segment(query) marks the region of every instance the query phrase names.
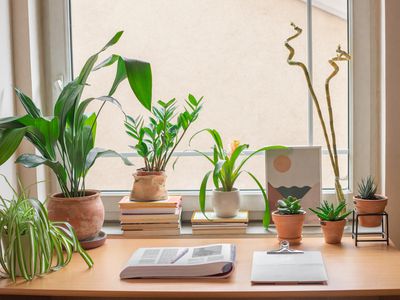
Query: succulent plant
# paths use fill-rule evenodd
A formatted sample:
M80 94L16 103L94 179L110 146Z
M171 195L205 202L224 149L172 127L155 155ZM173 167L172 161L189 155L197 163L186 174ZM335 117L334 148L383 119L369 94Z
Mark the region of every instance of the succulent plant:
M338 203L336 207L333 203L329 203L329 202L325 200L319 208L318 206L315 210L311 208L309 209L318 216L321 220L326 221L339 221L344 219L349 215L353 212L351 211L347 211L347 213L345 209L347 204L343 201Z
M289 196L286 198L277 201L278 206L277 209L278 209L278 213L282 215L287 215L302 214L306 212L302 209L300 202L300 199L296 199L298 198L291 196Z
M371 176L364 178L363 177L361 181L358 185L358 197L362 199L375 200L380 198L376 196L377 187L377 183L376 185L374 178Z

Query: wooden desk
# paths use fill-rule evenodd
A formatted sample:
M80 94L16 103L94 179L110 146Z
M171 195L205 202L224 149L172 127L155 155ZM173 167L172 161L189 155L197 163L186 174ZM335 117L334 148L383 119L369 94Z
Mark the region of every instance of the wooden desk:
M329 278L328 285L261 285L251 286L250 279L252 256L253 251L277 248L278 244L276 238L248 238L238 239L232 238L216 239L116 239L108 240L105 246L89 251L95 262L94 269L87 269L83 261L77 255L65 269L27 283L23 282L13 284L8 280L0 280L0 295L19 295L99 297L135 297L142 298L146 297L185 298L207 297L218 298L238 298L307 297L329 296L334 297L369 296L400 295L400 252L391 246L387 247L383 244L363 244L356 248L350 237L345 237L342 246L326 245L321 237L305 238L302 245L297 248L308 250L321 250L323 254ZM219 280L158 280L129 280L123 281L119 279L119 273L134 250L139 247L178 246L189 246L209 244L218 242L233 243L237 244L237 268L230 278Z

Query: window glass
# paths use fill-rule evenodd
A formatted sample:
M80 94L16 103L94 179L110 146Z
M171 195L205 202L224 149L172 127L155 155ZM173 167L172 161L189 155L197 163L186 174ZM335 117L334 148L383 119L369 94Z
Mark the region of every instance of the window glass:
M292 33L291 20L304 29L303 35L293 42L297 57L307 63L307 53L312 49L307 44L307 15L306 2L299 0L130 0L71 0L71 18L74 76L78 73L86 59L98 49L117 31L124 30L124 35L108 54L114 53L147 61L152 64L153 80L153 101L177 98L181 105L189 92L198 97L204 96L204 109L178 150L183 151L190 149L187 141L194 132L207 127L218 129L227 145L234 139L250 144L251 149L273 144L292 145L309 145L309 112L307 88L302 72L286 63L288 53L283 41ZM325 66L327 58L333 55L337 42L347 49L347 38L346 1L332 1L314 1L313 12L313 55L314 81L322 87L329 68ZM136 167L126 167L116 158L103 158L97 162L89 174L87 186L104 190L127 190L131 188L132 174L136 168L142 167L141 159L131 158ZM99 119L97 139L97 146L116 150L120 152L130 152L131 139L124 133L123 116L117 108L107 105ZM201 179L210 166L204 158L198 156L190 157L179 158L174 171L168 170L168 188L179 190L195 190L199 188ZM347 71L340 74L332 87L335 100L335 115L340 148L347 150L348 122ZM86 96L100 96L107 93L113 80L114 70L104 69L93 73L89 79L90 86L85 90ZM115 95L127 113L134 116L147 114L130 92L128 85L124 82ZM265 175L264 156L258 156L246 167L263 181ZM206 151L213 145L211 139L206 133L196 137L191 148ZM323 187L331 187L333 182L329 161L323 157ZM318 120L314 114L313 143L324 145ZM256 189L255 184L244 176L237 186L242 189ZM347 153L341 156L342 175L347 176ZM341 2L340 8L345 10L344 15L338 15L335 2ZM93 105L91 109L96 110L99 106Z

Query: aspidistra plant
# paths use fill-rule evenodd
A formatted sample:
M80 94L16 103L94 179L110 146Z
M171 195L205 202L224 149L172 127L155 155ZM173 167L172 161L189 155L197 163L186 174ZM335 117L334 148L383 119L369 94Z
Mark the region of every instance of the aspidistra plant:
M258 153L274 150L283 149L287 148L283 146L271 146L263 147L254 151L239 162L239 156L246 154L243 152L249 148L249 144L245 144L235 143L231 149L230 153L224 149L222 139L217 130L208 128L200 131L193 135L190 141L198 134L205 131L210 134L214 142L212 149L212 155L210 156L203 152L196 150L195 151L203 156L212 164L213 168L205 174L200 186L199 195L199 203L200 209L206 218L205 207L207 185L210 175L216 189L228 192L233 190L236 181L242 173L248 174L254 181L260 190L265 204L265 208L263 220L263 224L264 228L268 229L270 222L270 215L269 200L263 186L257 178L250 172L242 169L248 160Z
M57 178L60 188L65 197L72 197L83 196L85 192L85 178L97 158L112 153L120 155L114 151L95 147L96 130L98 117L106 103L110 103L122 109L120 104L113 96L118 86L123 80L128 79L130 87L141 104L147 109L151 110L152 77L150 63L125 58L114 54L95 67L99 55L109 47L117 43L123 32L120 31L98 52L93 55L87 60L78 77L66 85L62 90L55 104L52 116L46 117L29 97L16 88L16 93L27 114L21 117L10 117L0 119L0 165L7 161L13 154L24 138L34 145L40 154L22 154L15 161L29 168L45 165L51 169ZM116 76L108 94L103 96L81 99L89 75L94 70L113 65L117 63ZM97 113L85 114L88 105L95 100L103 102ZM126 164L130 164L128 160L121 156Z

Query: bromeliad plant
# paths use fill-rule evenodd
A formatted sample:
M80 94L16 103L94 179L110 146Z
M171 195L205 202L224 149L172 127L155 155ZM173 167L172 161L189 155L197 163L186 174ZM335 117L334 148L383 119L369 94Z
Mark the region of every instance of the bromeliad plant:
M293 196L289 196L286 198L278 200L277 205L277 210L279 214L284 215L289 215L304 214L305 212L302 208L300 202L300 200Z
M68 223L62 222L53 222L49 221L46 208L39 200L31 198L27 195L26 190L20 185L21 192L15 191L5 177L3 176L12 190L14 194L12 199L8 200L0 196L0 238L2 242L0 244L0 264L6 276L15 281L17 276L21 276L26 280L32 280L35 276L59 270L67 265L70 261L74 252L79 253L89 267L93 267L93 262L89 255L82 249L77 238L74 230Z
M186 102L187 106L182 113L176 114L176 100L173 99L167 102L158 101L158 107L152 107L152 116L149 117L149 124L145 125L142 116L135 118L128 116L125 125L127 134L135 140L135 145L130 146L140 156L144 159L144 164L143 171L165 171L166 168L176 148L179 144L189 128L197 119L202 106L202 101L203 97L196 99L193 95L189 94Z
M353 212L351 211L346 212L346 204L345 202L341 202L336 205L336 206L332 203L327 202L325 199L321 206L314 209L310 208L311 211L319 217L321 221L339 221L343 220L349 215Z
M244 154L245 150L249 149L249 144L241 144L238 142L233 143L230 154L224 149L222 139L217 130L213 129L203 129L192 136L191 140L200 133L205 131L209 133L213 139L214 143L212 156L210 156L200 151L196 150L195 151L203 156L213 165L213 169L206 173L201 183L199 194L199 205L202 212L206 216L205 211L206 191L209 178L211 175L215 188L218 190L228 192L233 190L236 181L242 173L246 173L254 180L261 192L265 205L265 210L263 220L263 226L268 229L270 222L270 216L269 201L264 188L257 178L250 172L243 170L243 168L247 161L255 155L260 152L279 149L286 149L282 146L270 146L261 148L253 152L241 161L238 161L239 156Z
M21 117L10 117L0 119L0 165L9 159L24 138L34 145L40 155L32 154L23 154L17 158L16 162L21 164L28 168L33 168L44 164L53 171L57 179L62 192L65 197L79 197L85 195L85 178L96 159L111 152L117 154L113 151L99 148L95 148L96 129L98 116L106 103L111 103L121 108L119 102L112 96L121 82L127 78L132 90L142 105L149 109L151 108L151 101L152 79L150 64L145 62L124 58L118 55L113 55L94 68L100 54L109 47L117 43L123 32L121 31L116 34L101 50L90 57L86 62L78 77L63 88L54 106L53 116L46 117L29 97L16 88L16 93L27 114ZM88 77L92 71L109 66L117 62L117 69L114 82L109 92L106 96L88 98L81 101L82 94L87 83ZM101 101L102 105L97 113L85 114L88 105L95 100ZM128 160L122 157L125 163L129 164Z

